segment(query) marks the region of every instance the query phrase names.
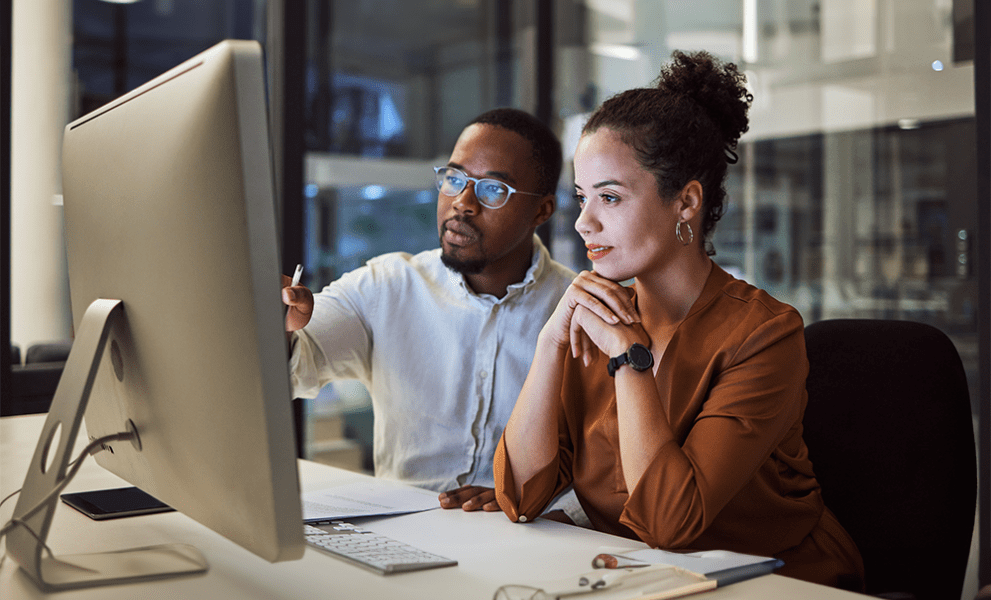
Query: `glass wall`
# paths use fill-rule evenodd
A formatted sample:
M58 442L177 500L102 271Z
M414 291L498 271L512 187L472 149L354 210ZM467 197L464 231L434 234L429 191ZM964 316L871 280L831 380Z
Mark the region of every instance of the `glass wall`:
M148 81L224 39L253 39L264 42L266 15L265 0L149 0L126 4L114 3L101 0L72 0L73 44L72 63L77 85L75 118L93 110Z

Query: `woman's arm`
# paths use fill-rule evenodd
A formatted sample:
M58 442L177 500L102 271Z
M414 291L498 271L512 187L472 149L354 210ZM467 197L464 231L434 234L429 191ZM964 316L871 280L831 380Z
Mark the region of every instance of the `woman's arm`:
M620 453L623 474L628 490L634 490L660 447L675 439L661 404L655 381L653 369L638 371L628 366L621 366L615 373L615 385ZM651 340L640 324L608 323L582 307L578 307L572 320L572 331L580 331L585 338L599 350L611 358L627 352L634 343L650 348Z
M568 289L539 335L534 358L518 399L504 432L504 442L512 472L516 498L520 498L524 483L554 460L558 452L558 407L566 354L570 348L574 357L589 353L594 348L571 324L577 309L605 323L637 323L639 319L628 293L622 286L589 272L582 272Z
M522 485L554 459L558 452L558 432L557 409L564 369L565 348L561 347L542 332L539 337L533 361L517 402L504 430L504 441L513 475L515 498L522 498Z

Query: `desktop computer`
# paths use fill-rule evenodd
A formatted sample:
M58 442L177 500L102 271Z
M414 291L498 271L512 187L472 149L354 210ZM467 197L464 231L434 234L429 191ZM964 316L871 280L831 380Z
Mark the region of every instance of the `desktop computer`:
M261 46L251 41L225 41L65 127L62 170L66 244L75 340L15 510L6 550L44 591L138 581L204 571L207 563L196 549L182 545L129 551L94 546L95 555L46 557L42 551L61 487L69 475L72 446L83 419L100 465L269 562L300 559L304 545L282 306L280 258Z

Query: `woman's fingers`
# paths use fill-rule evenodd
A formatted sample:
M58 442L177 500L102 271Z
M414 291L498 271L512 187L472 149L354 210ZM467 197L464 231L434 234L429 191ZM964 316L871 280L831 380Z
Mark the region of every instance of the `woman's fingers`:
M600 351L599 347L595 340L591 337L586 329L590 319L597 319L597 315L591 314L591 312L583 306L579 306L576 310L573 316L569 330L572 348L572 355L575 359L580 357L584 365L587 367L594 361Z
M619 284L588 271L582 271L572 284L573 293L571 299L573 303L572 308L580 304L586 307L607 323L615 324L621 321L626 324L630 324L640 322L640 318L634 306L628 290Z

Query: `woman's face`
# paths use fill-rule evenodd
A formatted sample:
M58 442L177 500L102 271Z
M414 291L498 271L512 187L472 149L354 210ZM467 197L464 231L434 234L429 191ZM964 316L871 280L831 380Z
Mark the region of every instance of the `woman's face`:
M595 272L611 280L620 281L662 270L682 248L675 236L675 226L679 219L679 202L664 202L658 193L656 178L639 164L631 147L622 141L618 133L606 128L602 128L582 136L577 147L574 160L576 195L581 207L581 213L574 226L584 240Z

